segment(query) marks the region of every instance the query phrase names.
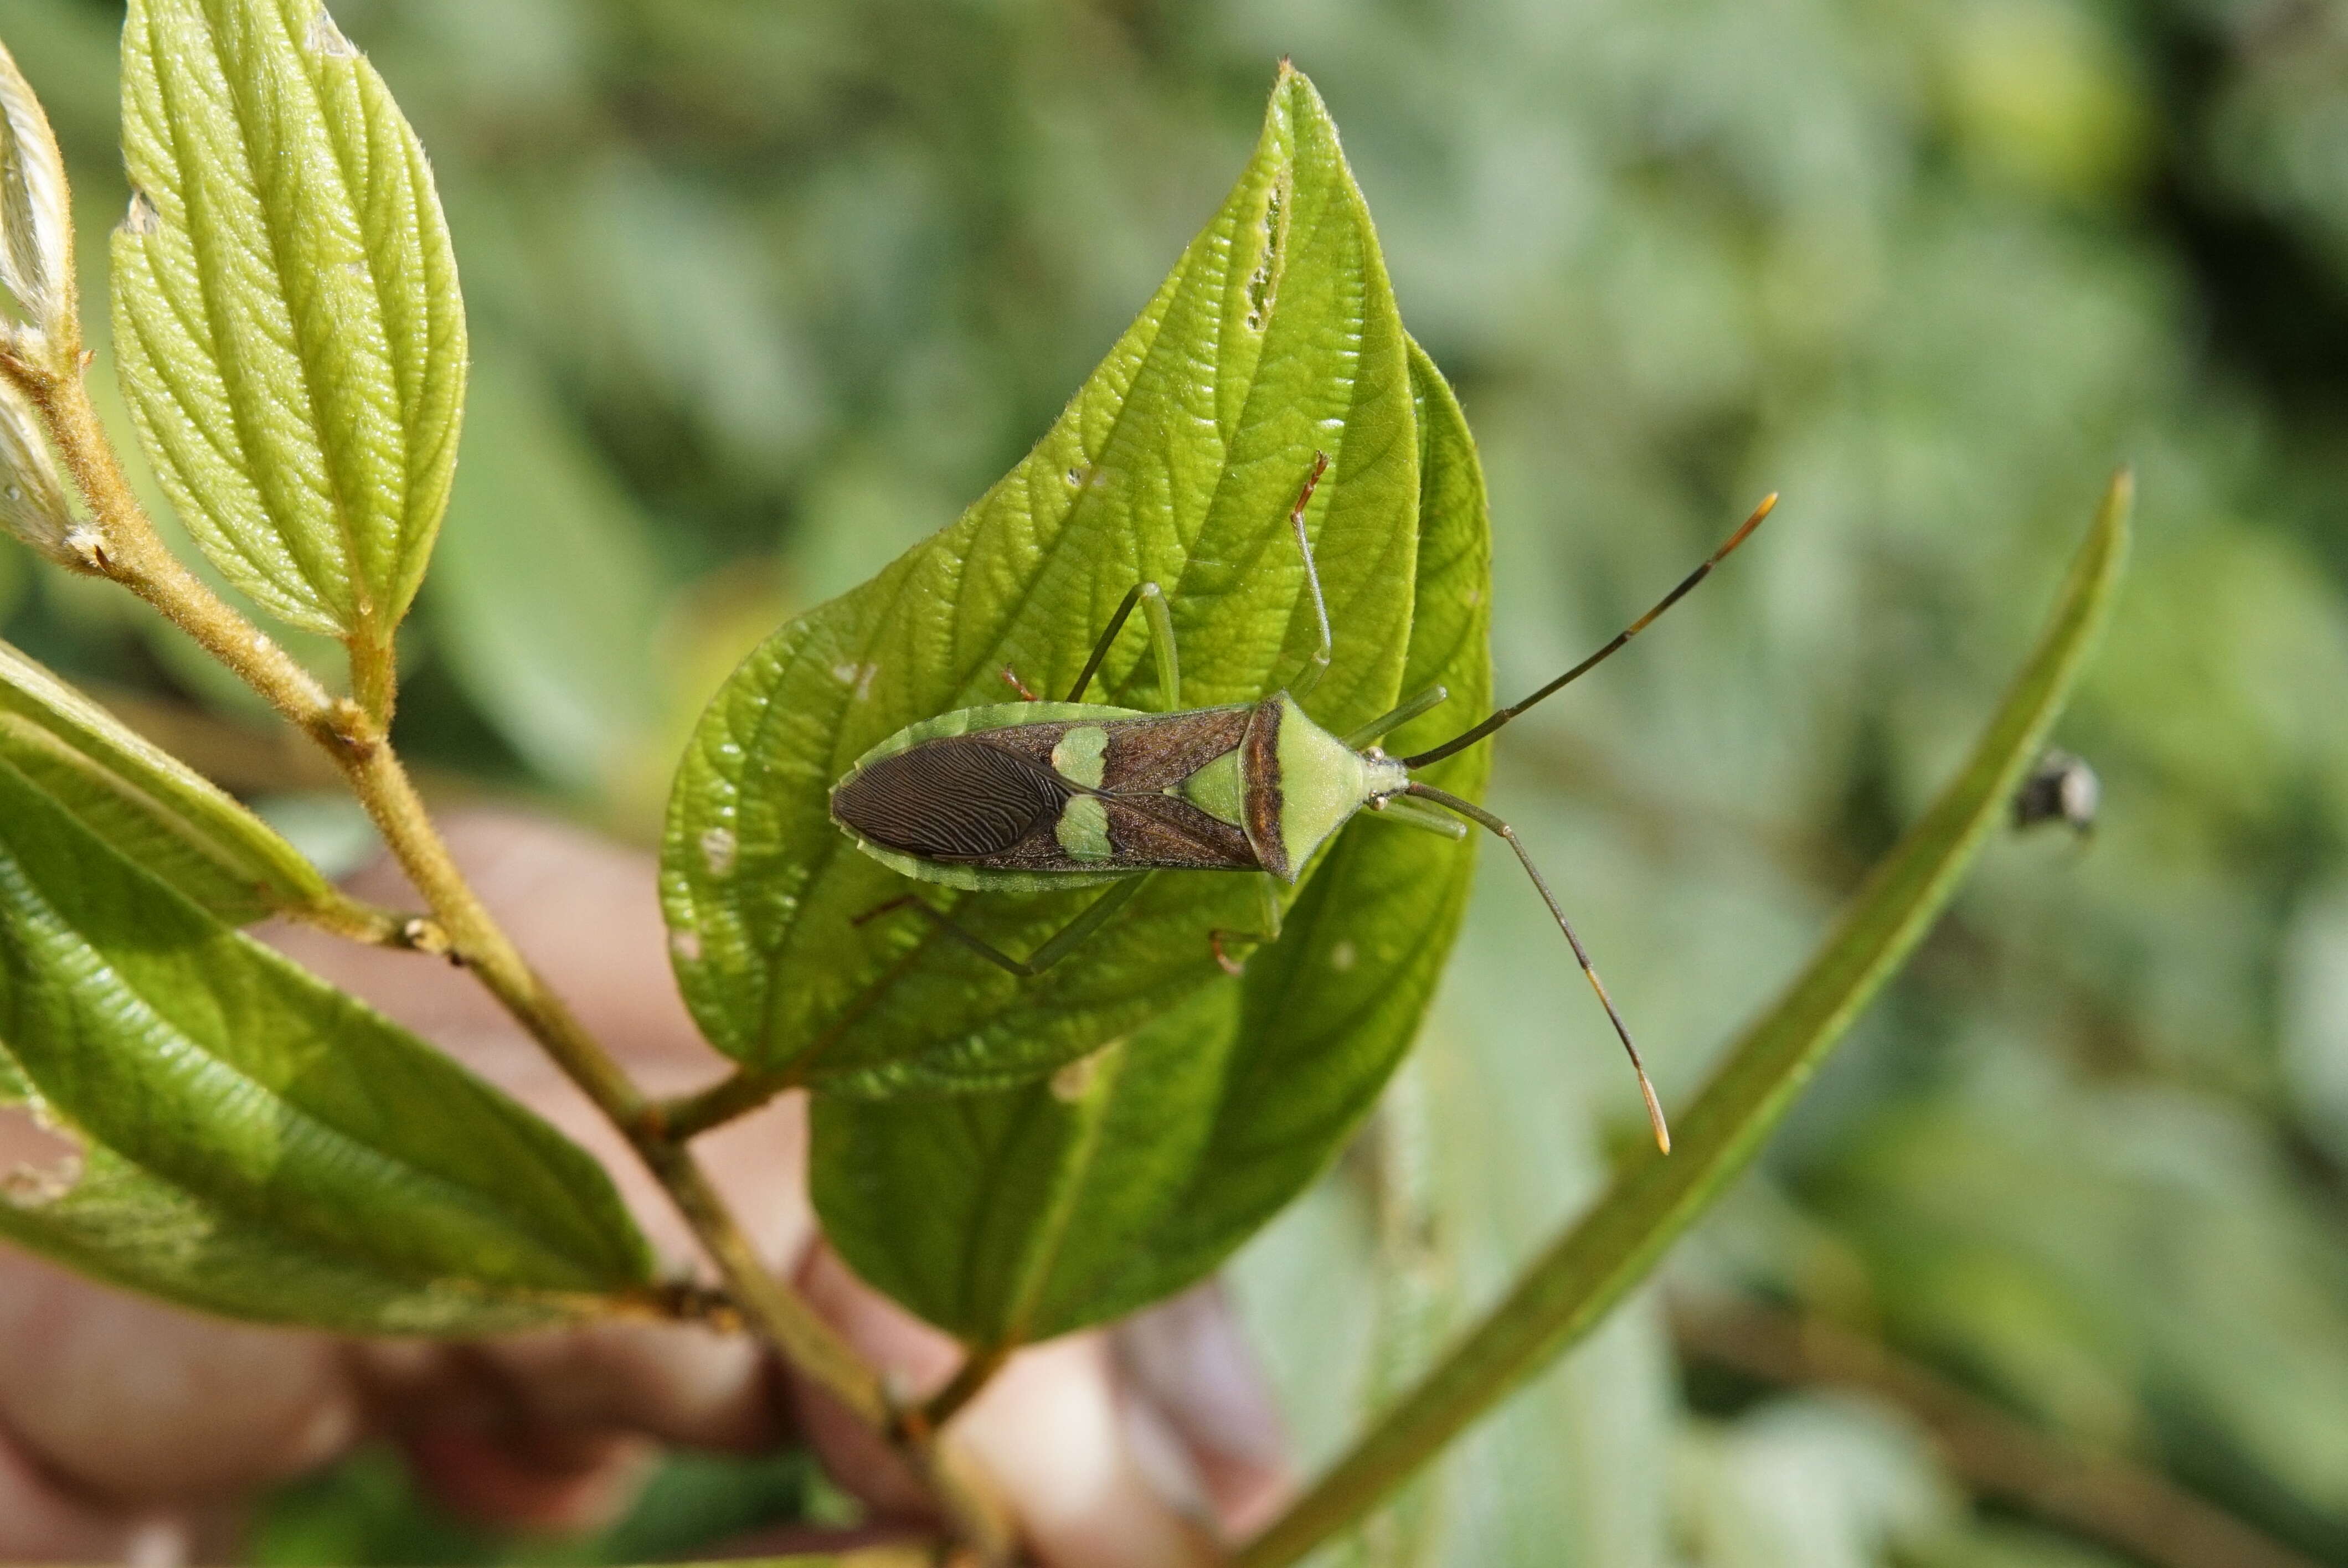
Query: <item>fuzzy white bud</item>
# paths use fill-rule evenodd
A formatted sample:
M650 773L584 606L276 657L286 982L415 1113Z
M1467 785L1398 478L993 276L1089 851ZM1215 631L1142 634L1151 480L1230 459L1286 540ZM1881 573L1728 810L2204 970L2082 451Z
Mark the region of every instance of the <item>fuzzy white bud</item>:
M55 354L74 340L72 285L72 241L67 179L62 157L38 99L5 47L0 46L0 283L13 298L14 323L4 329L9 346L25 358Z
M65 484L53 449L46 439L34 409L14 386L0 379L0 528L59 563L87 570L91 567L88 541L75 539L77 527L67 503Z

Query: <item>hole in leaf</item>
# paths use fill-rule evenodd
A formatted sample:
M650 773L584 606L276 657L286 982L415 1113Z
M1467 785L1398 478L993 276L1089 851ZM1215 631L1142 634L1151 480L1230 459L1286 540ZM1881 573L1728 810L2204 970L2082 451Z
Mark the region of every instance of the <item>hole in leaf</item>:
M314 53L326 57L342 58L355 57L358 52L340 31L329 14L322 7L314 15L304 39L305 46Z
M50 1204L69 1194L81 1177L84 1157L82 1145L31 1104L0 1105L0 1199L18 1208L36 1208Z
M1277 265L1283 239L1284 210L1280 187L1274 186L1267 194L1262 225L1263 245L1259 261L1247 283L1250 304L1248 324L1251 331L1262 331L1274 302L1277 284Z
M705 865L711 876L720 877L729 876L735 864L738 846L736 835L729 829L721 826L708 829L700 836L700 845Z

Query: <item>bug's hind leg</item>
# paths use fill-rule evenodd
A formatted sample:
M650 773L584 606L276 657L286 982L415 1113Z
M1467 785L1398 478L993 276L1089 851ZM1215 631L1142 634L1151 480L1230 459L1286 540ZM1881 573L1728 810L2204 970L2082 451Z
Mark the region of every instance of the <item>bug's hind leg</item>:
M1225 947L1226 941L1246 941L1264 946L1277 940L1281 933L1282 917L1276 881L1270 874L1262 874L1257 877L1264 929L1251 932L1216 928L1209 932L1210 948L1217 963L1228 975L1238 976L1244 972L1245 960L1230 958Z
M904 894L855 917L851 923L858 926L908 907L922 913L954 941L1014 976L1031 978L1044 973L1081 945L1138 892L1150 874L1146 873L1113 886L1023 961L967 930L949 916L915 894Z
M1181 708L1179 659L1171 616L1162 591L1155 581L1144 581L1129 590L1102 633L1066 700L1071 703L1079 702L1138 603L1142 608L1149 628L1164 711L1171 712Z

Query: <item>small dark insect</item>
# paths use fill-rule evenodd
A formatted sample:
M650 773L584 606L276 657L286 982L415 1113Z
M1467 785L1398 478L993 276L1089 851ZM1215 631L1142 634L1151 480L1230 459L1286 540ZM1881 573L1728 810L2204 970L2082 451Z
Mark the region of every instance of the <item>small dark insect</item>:
M2015 793L2013 801L2013 820L2016 830L2025 830L2044 823L2063 822L2083 837L2093 831L2100 799L2100 782L2094 769L2084 760L2065 751L2049 750Z
M1253 703L1183 711L1172 620L1158 584L1144 581L1125 596L1064 702L1035 702L1009 670L1004 677L1028 700L959 710L908 726L865 753L830 792L830 814L865 852L913 879L973 890L1041 891L1102 884L1109 889L1024 960L995 948L910 892L859 917L858 925L901 908L917 911L958 942L1016 976L1045 971L1095 932L1159 870L1248 871L1262 876L1263 929L1210 932L1212 955L1230 973L1241 972L1227 946L1276 939L1281 921L1273 878L1293 884L1319 847L1362 808L1457 839L1474 821L1507 841L1544 899L1631 1057L1659 1148L1671 1147L1665 1118L1626 1027L1550 889L1509 825L1477 804L1413 778L1413 772L1478 743L1606 660L1685 594L1757 528L1777 498L1767 497L1729 538L1650 610L1565 674L1437 747L1395 760L1375 743L1447 698L1441 685L1415 694L1391 712L1342 737L1321 728L1301 707L1329 664L1333 640L1304 518L1329 458L1318 453L1290 514L1319 627L1319 646L1287 686ZM1148 623L1166 713L1085 703L1080 699L1137 605Z

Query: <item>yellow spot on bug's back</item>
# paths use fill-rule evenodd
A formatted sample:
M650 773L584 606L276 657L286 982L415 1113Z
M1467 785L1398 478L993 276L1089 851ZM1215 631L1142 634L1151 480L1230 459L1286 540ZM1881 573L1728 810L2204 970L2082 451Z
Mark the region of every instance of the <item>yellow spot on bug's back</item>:
M735 866L738 850L738 842L732 829L720 826L708 829L702 834L698 841L705 866L712 876L721 877L729 876Z
M680 928L671 933L670 945L672 953L678 960L687 963L699 962L703 953L702 942L698 933L689 928Z
M1358 952L1354 943L1349 939L1341 939L1330 948L1328 959L1331 968L1341 974L1349 972L1357 965Z
M1099 788L1104 775L1107 736L1105 728L1094 725L1079 725L1067 730L1053 749L1051 764L1061 776L1085 788Z
M1111 858L1114 852L1109 840L1106 804L1097 796L1080 795L1070 798L1063 808L1056 830L1056 838L1063 851L1073 858L1100 860Z

